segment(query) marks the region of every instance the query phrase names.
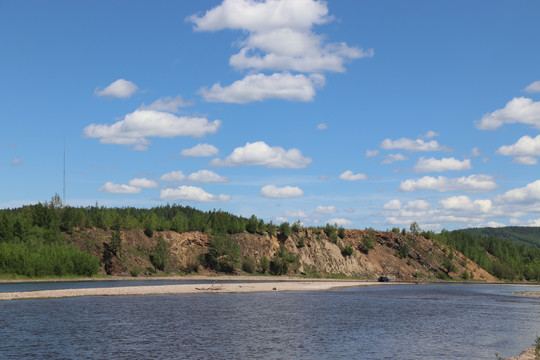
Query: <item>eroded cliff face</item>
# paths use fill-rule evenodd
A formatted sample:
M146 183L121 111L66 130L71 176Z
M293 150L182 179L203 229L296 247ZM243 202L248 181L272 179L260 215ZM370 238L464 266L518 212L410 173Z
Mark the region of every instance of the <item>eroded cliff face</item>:
M453 252L431 239L410 234L404 235L391 232L384 232L365 230L346 230L343 239L336 236L329 237L322 229L302 229L288 237L270 236L266 233L262 234L252 234L246 233L230 235L233 240L239 244L243 258L251 258L258 265L263 257L273 261L276 251L283 246L297 257L298 261L292 268L292 274L314 276L343 275L371 279L384 275L393 280L421 280L445 274L452 278L468 277L476 280L497 281L494 277L458 252ZM170 231L155 232L150 239L140 230L122 231L122 250L118 257L114 259L113 274L128 275L136 268L143 274L152 267L148 257L159 236L163 236L169 247L168 268L171 272L180 271L209 273L200 263L201 256L207 252L210 239L208 234L197 232L178 233ZM83 230L70 236L71 241L77 246L98 256L103 256L103 242L110 241L110 233L102 230ZM345 249L349 246L353 253L348 255ZM242 273L240 265L238 272ZM371 245L366 247L366 242Z

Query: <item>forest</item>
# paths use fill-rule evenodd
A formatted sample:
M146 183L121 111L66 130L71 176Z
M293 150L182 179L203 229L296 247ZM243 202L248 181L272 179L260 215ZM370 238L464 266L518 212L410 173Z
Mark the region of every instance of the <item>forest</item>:
M168 205L147 209L130 207L117 208L108 208L98 205L83 207L64 206L57 194L48 202L11 209L0 209L0 276L17 275L31 277L60 276L88 276L97 274L101 265L106 259L98 258L71 245L66 240L74 230L98 228L113 231L112 240L108 248L113 255L120 243L115 245L114 239L120 239L120 230L141 229L151 238L155 231L171 230L180 233L191 231L204 232L214 238L227 238L228 235L246 232L282 236L288 237L292 229L301 225L298 221L293 224L283 223L278 226L271 222L266 222L253 215L248 218L237 216L221 210L215 210L204 212L188 206ZM418 225L413 223L410 232L416 235L432 238L452 249L460 252L499 279L514 281L524 280L531 281L540 281L540 248L523 244L517 245L508 240L495 237L472 234L462 231L421 232ZM328 224L320 229L344 237L344 229L335 225ZM166 253L158 256L154 254L148 254L156 259L166 257Z

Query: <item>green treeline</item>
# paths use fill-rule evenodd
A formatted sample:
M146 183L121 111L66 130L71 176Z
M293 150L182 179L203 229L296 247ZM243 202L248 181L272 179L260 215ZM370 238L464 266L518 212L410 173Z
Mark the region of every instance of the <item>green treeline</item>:
M481 267L497 278L504 279L512 281L517 280L540 281L540 248L532 246L520 245L515 245L511 241L490 236L488 237L471 234L466 231L459 230L450 232L443 230L440 234L436 235L436 239L450 247L462 253Z

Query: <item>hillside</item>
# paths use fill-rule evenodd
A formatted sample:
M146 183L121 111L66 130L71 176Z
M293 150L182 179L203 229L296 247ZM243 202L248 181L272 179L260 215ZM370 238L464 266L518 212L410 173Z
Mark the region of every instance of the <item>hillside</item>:
M328 236L323 229L302 228L286 237L258 233L252 234L246 232L229 235L232 242L238 244L240 253L231 272L237 273L272 272L271 264L277 260L291 255L287 268L283 273L319 277L351 276L369 279L384 275L394 280L415 280L439 278L470 279L493 281L497 279L461 254L439 244L431 239L410 234L406 235L368 230L345 230L343 239ZM212 248L211 236L202 232L191 232L179 233L172 231L157 231L149 238L142 230L121 230L122 249L109 268L109 274L118 275L152 275L155 271L149 256L161 236L168 245L167 271L172 273L181 272L185 273L196 272L207 274L215 271L203 260ZM95 229L75 230L66 240L83 250L103 258L106 247L113 235L111 231ZM264 257L269 261L268 267L264 269ZM102 261L101 272L105 274L105 266ZM346 249L348 245L352 251L349 256ZM222 258L229 255L221 253ZM365 246L366 242L373 244Z
M517 245L523 244L523 245L540 247L540 227L508 226L510 227L502 227L494 228L490 227L478 228L472 228L460 230L467 233L479 236L493 237L510 240L512 242Z

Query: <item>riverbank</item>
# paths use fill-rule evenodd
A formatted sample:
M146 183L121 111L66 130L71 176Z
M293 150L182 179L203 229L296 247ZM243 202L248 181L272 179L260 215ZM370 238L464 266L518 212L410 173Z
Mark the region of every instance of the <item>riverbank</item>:
M506 360L535 360L535 349L533 348L531 348L526 350L519 355L515 357L503 359Z
M308 291L327 290L352 287L384 285L383 283L366 281L324 280L309 280L309 281L293 279L276 281L266 281L262 282L252 281L247 281L232 283L218 283L219 280L235 280L235 276L226 278L220 277L219 279L211 278L216 280L216 283L210 284L189 284L169 285L147 286L134 286L107 288L93 288L49 290L21 292L0 293L0 300L42 299L90 296L129 296L152 295L188 294L205 293L236 293L259 292L286 291ZM200 277L202 279L208 280L209 278ZM263 277L265 281L269 279Z

